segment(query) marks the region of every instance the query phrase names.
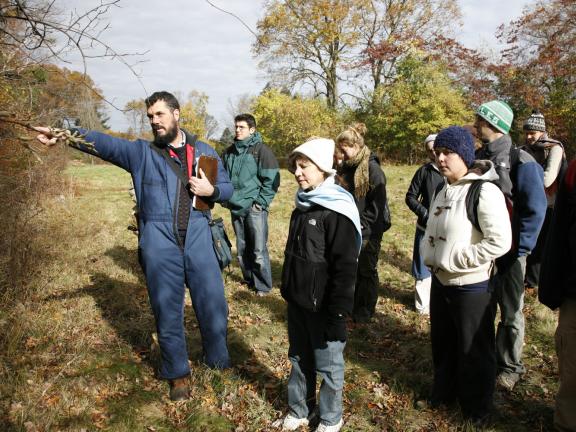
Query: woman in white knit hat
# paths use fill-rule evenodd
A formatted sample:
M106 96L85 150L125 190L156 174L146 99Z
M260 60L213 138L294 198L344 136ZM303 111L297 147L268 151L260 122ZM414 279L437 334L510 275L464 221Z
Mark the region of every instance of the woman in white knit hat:
M308 423L319 414L319 424L316 431L334 432L339 431L343 424L342 409L342 395L344 380L344 361L343 352L347 336L346 315L351 313L353 304L357 259L361 243L360 219L353 197L345 190L334 183L333 157L335 145L332 139L314 138L297 147L290 155L289 167L299 185L295 200L296 207L292 213L282 274L281 292L288 305L288 315L289 357L292 367L288 385L289 412L282 422L282 430L295 430ZM317 405L316 400L316 377L318 373L322 378Z

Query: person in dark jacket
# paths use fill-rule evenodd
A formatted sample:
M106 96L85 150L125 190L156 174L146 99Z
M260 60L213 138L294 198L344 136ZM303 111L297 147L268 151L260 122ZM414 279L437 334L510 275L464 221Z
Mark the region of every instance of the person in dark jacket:
M406 194L405 201L410 210L418 216L416 227L413 250L412 269L412 274L415 279L415 310L421 314L429 315L429 307L431 284L431 275L428 269L424 264L420 252L420 244L425 232L429 206L432 198L439 184L444 183L444 179L436 164L433 146L436 135L432 134L425 139L424 144L428 156L430 161L419 168L414 175L412 179L408 190Z
M344 361L343 352L347 336L346 315L352 311L357 260L361 242L361 235L359 215L352 196L334 182L333 157L335 145L333 139L315 138L297 147L290 155L289 168L294 174L299 186L295 199L296 205L291 217L282 275L281 293L288 304L288 315L289 357L292 367L288 383L288 396L289 412L282 422L282 430L295 430L304 425L314 416L316 403L316 373L320 374L322 378L319 394L319 410L320 422L316 432L338 432L342 426L342 395L344 380Z
M278 163L271 149L263 143L260 133L256 131L256 122L252 114L241 114L235 117L235 142L225 150L222 156L223 163L229 175L234 188L233 197L225 204L231 213L233 226L236 237L237 254L244 280L260 296L267 294L272 288L272 278L270 260L267 246L268 236L268 216L271 203L279 187L280 179Z
M227 348L227 319L228 311L220 268L215 254L209 225L210 211L198 211L192 204L194 198L200 198L209 203L226 201L232 196L233 188L217 153L207 144L200 141L180 128L178 123L180 115L179 104L176 98L168 92L155 92L145 100L154 138L153 143L140 139L133 142L94 131L79 130L88 145L79 144L77 149L93 154L122 168L131 173L136 195L139 214L139 253L146 280L150 302L155 318L161 357L160 377L169 380L171 400L186 400L189 394L188 381L190 370L184 328L184 288L188 287L202 336L203 360L210 368L229 368L229 356ZM217 159L216 181L212 185L201 168L195 176L197 159L203 155ZM40 133L37 140L47 145L55 144L57 139L49 128L36 128ZM170 157L188 181L186 187L171 166Z
M500 308L500 321L497 328L496 339L497 364L498 370L497 385L511 392L525 370L521 357L524 340L525 325L523 312L524 296L524 280L526 265L526 259L535 246L545 215L547 204L543 183L543 169L527 152L515 148L509 134L513 119L513 111L505 102L494 100L481 105L476 112L475 126L478 138L483 142L483 146L476 152L476 158L493 161L498 177L497 183L507 199L507 203L511 206L512 247L508 253L496 260L497 272L491 279L497 303Z
M560 384L556 398L554 418L554 423L558 431L576 431L576 274L576 161L572 161L569 166L556 196L555 207L543 255L540 272L538 296L541 303L553 310L559 309L558 324L555 335L556 350L558 358Z
M390 227L390 215L387 202L386 187L386 178L378 159L364 143L365 125L360 122L350 126L339 135L336 140L337 145L344 155L344 159L338 170L342 180L342 184L354 197L359 211L362 230L362 250L359 258L354 305L353 317L356 322L361 323L369 322L374 314L378 296L379 281L377 267L383 233Z
M540 264L554 206L558 186L561 175L561 167L565 168L566 160L562 143L549 137L546 131L545 117L538 110L534 110L530 116L524 122L523 129L525 133L525 141L526 145L521 147L527 152L541 165L544 171L544 177L543 181L548 203L546 214L543 225L540 231L536 245L527 259L526 273L525 278L525 285L527 290L534 289L538 286Z

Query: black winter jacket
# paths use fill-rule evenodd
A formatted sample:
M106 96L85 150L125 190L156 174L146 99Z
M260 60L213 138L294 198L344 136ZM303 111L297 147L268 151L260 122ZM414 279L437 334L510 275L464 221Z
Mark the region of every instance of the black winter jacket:
M425 229L428 217L428 211L430 204L438 185L444 182L444 178L432 161L420 167L416 172L413 177L405 198L405 201L410 210L416 214L418 218L417 223L420 228Z
M372 153L369 159L369 181L370 187L368 192L365 197L358 199L354 193L355 188L354 175L357 167L349 167L344 165L340 168L339 173L343 180L342 186L348 190L354 197L359 212L362 231L362 240L373 239L380 241L385 230L384 213L387 205L386 182L386 177L380 165L379 159Z
M353 306L358 251L353 244L357 234L353 223L345 216L320 206L316 205L305 212L297 208L292 212L282 274L281 293L286 301L311 311L325 310L330 314L350 314Z
M576 299L576 161L572 161L560 186L556 200L552 221L551 221L541 265L538 289L538 295L540 302L552 309L559 308L565 298Z

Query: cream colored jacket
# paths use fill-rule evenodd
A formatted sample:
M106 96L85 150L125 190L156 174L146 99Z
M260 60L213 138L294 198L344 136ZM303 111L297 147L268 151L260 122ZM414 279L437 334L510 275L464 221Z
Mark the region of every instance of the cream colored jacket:
M456 286L478 283L489 279L493 261L510 250L512 238L510 220L503 194L495 184L486 182L482 185L477 209L478 219L482 232L475 229L467 216L465 200L472 181L485 180L491 181L499 179L492 162L486 160L477 161L466 175L452 184L446 184L431 203L425 236L421 243L421 253L426 264L443 285Z

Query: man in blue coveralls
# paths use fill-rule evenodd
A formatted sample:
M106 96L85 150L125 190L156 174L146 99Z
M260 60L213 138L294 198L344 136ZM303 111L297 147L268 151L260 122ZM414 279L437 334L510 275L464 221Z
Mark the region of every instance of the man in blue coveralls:
M133 180L139 210L139 248L142 266L146 279L150 303L155 317L161 356L160 376L170 382L170 399L183 400L189 397L188 377L190 373L184 328L184 287L188 286L201 333L203 348L203 360L210 368L229 368L229 357L227 347L227 317L228 311L220 269L215 254L205 252L214 250L209 223L210 212L196 210L192 204L194 197L200 197L209 203L226 201L232 196L233 187L217 153L206 143L199 141L179 127L180 109L177 99L169 92L155 92L145 100L154 140L150 142L140 139L133 142L94 131L78 130L92 146L75 145L79 150L93 154L130 172ZM203 154L217 159L216 181L212 185L201 169L194 175L198 159ZM45 145L55 144L57 140L49 128L38 127L38 140ZM186 185L180 178L188 179Z

